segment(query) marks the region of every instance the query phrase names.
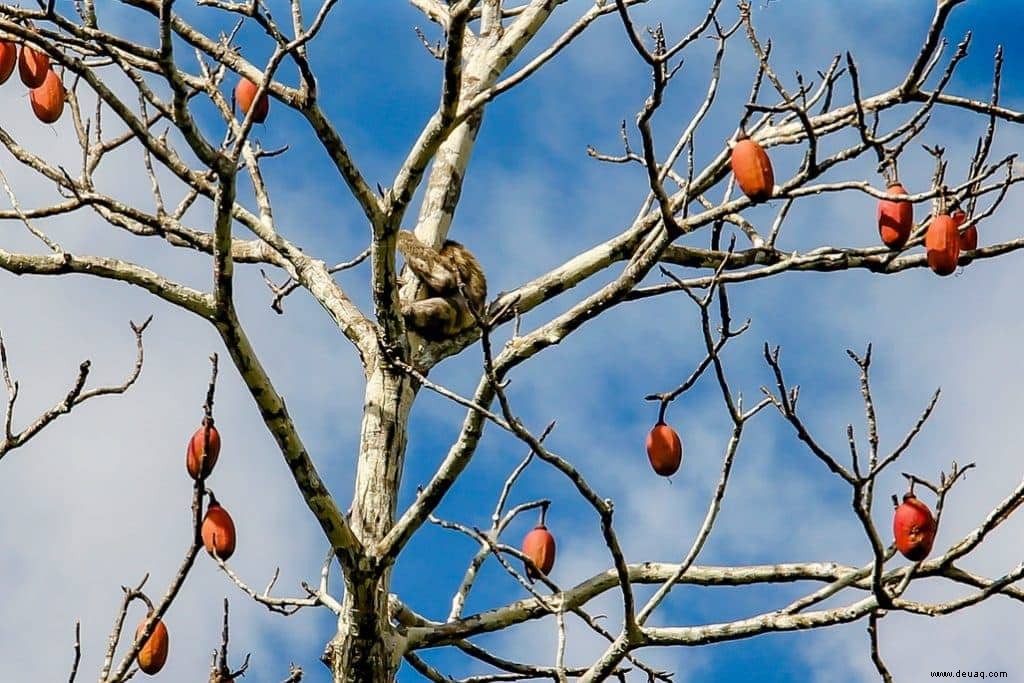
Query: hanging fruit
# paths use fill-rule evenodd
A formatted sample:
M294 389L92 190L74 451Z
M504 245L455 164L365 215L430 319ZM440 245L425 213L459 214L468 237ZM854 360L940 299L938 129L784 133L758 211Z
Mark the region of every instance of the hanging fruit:
M9 79L12 74L17 61L17 48L14 43L0 40L0 84L4 83Z
M522 545L522 551L545 576L550 572L554 565L556 548L554 537L545 527L546 505L541 510L539 524L525 536ZM541 578L540 574L528 563L524 563L527 577L532 581Z
M906 201L896 201L885 199L878 201L877 217L879 234L884 244L891 249L902 249L911 234L914 225L913 216L913 203ZM887 187L887 194L894 195L904 195L909 194L899 182L894 181Z
M39 88L47 78L47 73L50 67L50 58L44 53L27 46L22 46L18 62L19 75L24 85L30 88Z
M66 93L60 78L51 68L46 74L43 84L36 88L31 89L29 95L31 107L37 119L46 124L52 124L60 118L64 109Z
M188 445L186 459L186 464L189 475L195 480L200 479L200 469L202 478L208 477L216 464L221 446L221 440L212 418L204 418L202 426L192 435Z
M731 167L738 184L747 197L756 202L767 200L772 196L774 189L774 176L771 162L764 148L757 142L749 138L745 132L741 132L739 138L732 148L731 155Z
M257 90L257 85L249 79L243 77L238 83L235 90L235 98L243 114L248 114L250 109L253 105L253 101ZM269 110L269 98L265 91L256 103L252 118L255 123L261 123L266 120Z
M646 447L648 458L655 472L659 475L667 477L672 475L678 470L681 463L683 452L681 441L677 432L665 423L662 416L647 436Z
M154 675L162 669L168 656L169 636L166 628L162 621L156 620L150 635L137 652L136 659L140 670L149 675ZM136 640L140 639L144 631L149 615L139 624L136 633Z
M961 251L971 251L977 248L978 240L978 233L976 224L974 224L959 233L959 247ZM959 209L953 212L952 217L958 231L967 220L967 214L962 210Z
M234 524L230 514L217 502L211 491L209 505L201 526L201 536L206 550L213 556L216 550L216 556L225 561L234 553L236 545L236 533Z
M959 236L956 224L952 217L946 214L941 214L934 217L930 223L925 236L925 245L928 265L937 275L944 276L952 274L956 269L959 257Z
M903 495L903 503L896 507L893 523L893 530L897 549L909 560L917 562L926 558L932 549L936 533L936 522L929 508L915 496L912 490Z

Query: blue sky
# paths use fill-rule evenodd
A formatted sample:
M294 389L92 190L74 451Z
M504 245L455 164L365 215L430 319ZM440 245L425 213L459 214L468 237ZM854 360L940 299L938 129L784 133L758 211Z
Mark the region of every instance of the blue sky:
M0 577L9 618L0 623L0 680L59 680L69 669L74 620L83 620L83 680L97 672L122 586L151 571L150 594L161 594L187 545L189 481L182 471L185 443L199 421L210 352L223 350L210 327L125 286L79 278L29 279L0 275L0 324L21 389L16 427L63 395L81 359L92 358L95 382L118 382L134 360L127 320L156 316L146 340L147 366L130 396L89 402L1 462ZM1024 330L1017 293L1020 256L1012 254L940 280L924 270L887 278L866 273L793 274L731 288L734 316L753 325L725 354L732 385L752 401L770 378L759 351L764 341L781 344L788 379L801 385L804 415L824 444L841 450L847 422L863 433L856 369L844 353L875 343L874 385L884 447L898 441L938 385L944 389L937 413L901 466L882 481L874 516L883 532L889 525L888 493L902 490L901 468L932 478L953 459L978 462L978 469L952 494L937 544L949 543L971 528L1019 480L1019 340ZM495 100L487 112L451 234L476 252L488 273L491 294L514 287L617 232L631 221L647 188L642 168L598 163L586 156L587 144L618 154L620 120L632 122L649 90L649 75L613 17L603 20L528 82ZM726 416L714 383L703 382L668 409L687 449L681 471L670 484L650 472L642 444L657 412L642 396L675 387L701 357L694 306L681 294L617 308L514 372L509 394L522 417L535 429L557 418L549 446L575 463L602 495L615 499L617 526L629 560L679 561L703 516L727 437ZM437 33L408 4L342 2L311 52L325 105L369 182L388 184L437 100L440 70L411 29L419 24L433 40ZM861 564L869 553L843 487L797 442L778 415L765 410L747 429L717 529L697 562L711 564L828 560ZM316 304L296 293L277 317L256 268L237 269L240 314L329 486L345 509L350 495L362 392L359 361ZM314 580L326 549L249 397L224 357L216 411L225 451L210 484L237 522L240 543L231 565L251 585L262 587L279 565L278 594L300 594L299 581ZM334 627L327 611L282 618L254 605L202 557L167 619L173 650L162 680L202 677L219 639L221 598L231 598L234 660L255 653L248 681L278 681L295 661L313 682L329 680L317 658ZM866 92L892 86L911 62L934 5L932 1L833 3L778 0L754 5L760 31L774 38L778 72L814 74L838 51L854 52ZM368 240L364 218L298 117L274 102L268 122L254 133L267 147L289 144L289 153L264 164L282 233L328 262L352 258ZM779 635L703 648L643 652L646 661L677 672L676 681L874 681L863 623L822 631ZM1019 676L1019 607L995 599L971 612L933 620L893 614L882 621L883 653L897 680L923 680L932 668L1003 670ZM971 27L975 42L953 85L958 94L986 96L995 43L1007 43L1003 102L1024 108L1024 53L1014 41L1024 27L1016 2L974 0L955 12L948 34L954 42ZM549 526L559 542L553 580L569 586L609 566L596 517L551 469L534 462L513 492L512 503L552 497ZM405 551L395 571L394 588L417 612L442 619L474 546L464 538L428 525ZM874 201L864 195L843 195L813 200L795 209L779 241L785 248L875 244ZM127 255L196 287L209 287L209 262L160 244L126 239L91 215L52 223L53 234L72 250ZM525 452L522 444L490 427L472 464L437 512L445 518L484 527L501 483ZM798 593L782 589L677 589L654 623L697 624L745 616L780 606ZM461 423L463 410L424 391L413 411L402 506L431 475ZM714 156L732 132L750 85L750 52L737 40L724 65L722 96L697 141L697 159ZM76 162L68 120L46 129L30 118L24 92L13 81L0 90L7 128L36 151ZM697 44L655 121L663 154L705 90L709 45ZM953 176L962 178L981 120L940 114L921 142L946 145ZM549 620L480 640L500 653L550 663L554 656L554 621ZM998 576L1019 563L1020 521L1010 521L966 567ZM467 612L515 600L525 593L490 560L470 598ZM479 346L433 370L430 378L466 394L479 374ZM139 171L100 169L107 190L150 206L148 187L136 157L122 156ZM1021 200L1011 195L1000 214L980 226L982 245L1018 237ZM699 16L666 1L636 11L637 23L663 18L672 36ZM0 155L23 205L38 205L53 193ZM918 147L901 164L905 185L920 190L930 178L931 161ZM525 316L530 330L594 290L589 284ZM570 622L569 662L579 664L599 650L599 642ZM455 676L481 672L458 654L436 651L424 656ZM543 47L588 4L569 1L538 40ZM367 309L366 265L339 277L351 296ZM269 53L262 33L242 31L243 54L257 63ZM844 167L836 176L880 182L867 158ZM1020 131L1002 126L995 156L1021 149ZM613 630L620 608L612 595L594 604ZM778 178L796 169L793 151L774 152ZM515 544L535 522L532 514L513 524L505 541ZM35 247L8 224L3 249ZM130 12L109 18L132 32L146 31ZM950 593L926 582L911 591L921 599ZM751 220L768 221L777 205L752 210ZM190 12L214 30L208 10ZM189 215L199 226L209 214L204 208ZM965 639L983 627L986 642ZM420 680L406 668L398 680Z

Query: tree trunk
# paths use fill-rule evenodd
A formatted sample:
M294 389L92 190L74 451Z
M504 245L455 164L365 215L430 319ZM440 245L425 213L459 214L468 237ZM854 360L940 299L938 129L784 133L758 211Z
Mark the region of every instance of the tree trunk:
M397 497L403 468L407 436L406 431L408 415L415 395L415 388L410 377L398 370L384 367L385 362L378 360L367 381L363 410L359 458L354 496L351 509L351 522L354 533L367 546L376 545L393 526L397 503Z
M393 683L404 652L404 640L390 624L387 610L388 596L386 585L390 577L390 570L382 578L375 580L370 576L357 577L353 580L346 579L346 594L343 603L343 615L339 621L338 633L328 644L324 654L324 661L331 670L334 683Z
M390 564L375 556L375 548L394 524L407 440L406 429L408 416L416 391L412 378L390 367L378 359L368 378L364 402L359 459L356 476L355 497L350 510L352 530L368 550L364 564L345 575L346 589L337 633L325 649L324 660L331 670L336 683L392 683L404 652L404 639L390 624L388 606L391 573Z

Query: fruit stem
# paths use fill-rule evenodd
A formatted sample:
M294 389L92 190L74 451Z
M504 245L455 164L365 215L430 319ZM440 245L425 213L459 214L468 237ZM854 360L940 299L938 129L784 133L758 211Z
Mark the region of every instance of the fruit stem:
M936 205L936 215L945 215L949 213L947 209L948 197L947 195L948 191L948 187L943 184L936 198L935 207Z
M665 424L665 415L668 405L668 400L662 400L659 411L658 424Z
M550 502L546 500L541 506L540 511L538 527L539 526L544 528L545 524L546 516Z
M211 362L211 375L206 397L203 408L204 412L204 425L206 419L212 427L213 422L213 414L214 396L218 371L218 355L214 352L209 359Z
M887 187L891 187L892 185L899 184L898 174L896 166L896 157L890 157L885 163L882 174Z

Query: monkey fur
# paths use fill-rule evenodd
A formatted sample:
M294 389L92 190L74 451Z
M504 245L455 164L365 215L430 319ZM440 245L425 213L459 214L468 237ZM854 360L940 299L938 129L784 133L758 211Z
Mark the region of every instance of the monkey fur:
M406 265L421 280L428 296L420 300L402 303L402 312L406 325L425 339L438 341L452 337L473 326L476 321L471 310L483 313L486 300L486 281L482 268L473 254L459 242L447 239L440 250L436 251L419 240L412 232L402 230L397 234L397 248L405 257Z

